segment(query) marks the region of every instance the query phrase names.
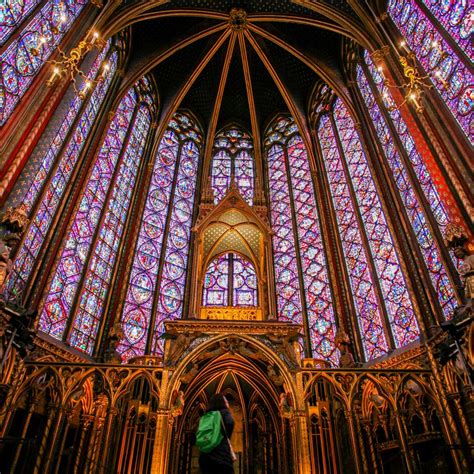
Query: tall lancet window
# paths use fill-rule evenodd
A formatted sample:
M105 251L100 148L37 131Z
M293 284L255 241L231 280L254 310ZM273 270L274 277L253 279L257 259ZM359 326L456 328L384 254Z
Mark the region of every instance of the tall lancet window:
M411 342L420 336L412 304L381 202L358 134L353 121L342 101L338 98L331 113L321 117L318 127L318 134L324 165L326 171L351 286L354 304L358 318L360 334L367 360L383 355L393 347L401 347Z
M254 193L254 170L253 145L251 137L245 132L235 127L231 127L217 134L214 144L212 167L211 173L212 179L212 187L214 191L216 204L222 199L229 187L232 177L234 178L240 192L249 205L252 205Z
M31 175L25 195L18 195L18 200L22 202L31 218L31 222L18 251L6 289L8 299L21 300L24 291L50 229L56 213L63 198L96 118L114 77L118 64L118 50L109 41L93 63L88 74L89 79L100 80L92 91L88 93L83 84L80 94L76 95L68 105L66 114L54 132L46 150L33 151L31 163L37 163L36 168L31 171ZM18 193L24 188L21 181Z
M2 16L0 22L0 46L5 42L12 33L18 29L23 21L31 14L33 9L40 4L43 0L26 0L22 1L14 0L4 0L5 4L2 4Z
M36 76L39 71L66 34L83 8L87 4L87 0L46 1L41 8L33 8L36 2L30 1L23 5L26 2L6 0L8 4L5 8L5 18L0 25L0 42L4 44L0 48L0 126L5 123ZM18 35L12 35L13 31L21 26L26 19L27 22ZM7 40L11 35L11 41Z
M398 110L382 110L375 99L374 93L382 93L384 104L390 106L391 98L383 83L382 77L366 53L366 64L357 66L357 80L362 96L374 125L378 137L387 159L394 180L399 192L418 244L445 317L451 317L457 304L453 286L446 271L436 236L436 232L442 231L449 222L448 215L422 157L416 146L407 126Z
M53 268L50 285L46 293L40 319L40 329L56 338L68 341L71 346L90 354L93 350L107 295L135 184L139 167L144 157L144 151L151 121L150 99L143 99L151 94L150 85L146 79L142 79L126 93L116 110L88 176L87 181L75 209L58 257Z
M207 269L204 280L203 295L202 302L203 306L250 306L254 307L258 306L258 298L257 277L253 263L237 254L232 253L228 253L218 257L211 261Z
M474 32L473 13L472 6L468 0L447 1L437 0L423 0L423 4L420 4L420 7L426 6L433 17L432 19L433 23L439 22L450 35L457 44L468 54L472 61L474 60L473 47L471 39ZM390 4L390 8L393 8L395 5Z
M202 142L202 134L192 119L185 114L177 113L169 125L159 145L150 182L148 189L132 266L127 285L126 296L121 317L125 337L118 348L124 359L149 353L160 353L162 350L160 337L164 330L163 321L180 318L182 314L188 262L189 243L196 186L196 180Z
M430 0L389 0L388 5L388 13L406 41L405 49L413 51L425 71L431 75L435 87L467 136L473 142L473 133L472 116L474 108L473 103L473 76L471 72L473 56L472 35L474 30L472 17L473 11L469 1L464 0L452 1Z
M325 253L320 228L314 186L307 151L293 118L281 118L272 124L266 136L266 153L272 229L274 233L273 238L273 246L278 314L279 319L303 324L307 323L314 357L323 358L336 365L338 356L334 342L335 330L335 319L332 304L332 299L327 270Z

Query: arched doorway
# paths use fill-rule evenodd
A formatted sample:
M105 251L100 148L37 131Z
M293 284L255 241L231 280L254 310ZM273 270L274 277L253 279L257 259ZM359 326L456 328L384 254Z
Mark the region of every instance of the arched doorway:
M284 369L280 361L269 356L247 337L228 336L224 338L215 339L208 347L200 349L185 363L184 374L180 378L180 388L184 401L184 408L181 416L177 418L173 428L170 456L170 473L178 474L197 474L199 470L198 459L200 453L194 445L194 436L200 416L204 413L210 397L215 393L222 393L226 395L235 421L235 426L231 441L237 456L235 473L254 474L277 472L285 474L294 471L294 457L293 437L288 417L284 413L283 407L291 411L293 403L288 384L283 374Z

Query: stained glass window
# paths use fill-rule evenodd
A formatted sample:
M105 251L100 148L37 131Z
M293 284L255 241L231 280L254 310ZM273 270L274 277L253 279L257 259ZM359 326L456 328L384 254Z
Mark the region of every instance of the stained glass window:
M14 31L19 27L22 21L30 14L34 7L40 4L42 0L5 0L0 7L0 47L11 34Z
M247 133L235 128L228 128L217 135L214 144L214 153L211 176L212 176L212 185L215 195L215 203L219 202L225 194L229 186L233 175L236 184L244 199L252 206L254 191L254 171L253 146L251 138Z
M5 123L43 65L48 59L55 48L60 42L86 4L88 0L67 0L62 2L48 1L44 5L25 27L18 37L14 39L0 55L0 126Z
M287 168L283 146L276 144L269 149L267 156L270 186L271 218L273 234L273 252L278 313L280 319L302 323L302 304L297 264L296 248L293 227L294 223L287 218L292 215L287 175Z
M343 164L336 142L335 134L328 116L324 116L320 122L318 129L318 134L329 183L343 249L359 323L359 327L365 354L367 360L380 356L387 352L389 348L384 332L383 316L379 304L369 265L369 257L363 243L361 230L358 224L356 214Z
M474 135L472 123L473 101L474 91L473 76L468 68L456 54L440 32L436 29L430 20L413 0L389 0L388 5L388 12L396 25L405 38L409 48L413 51L427 73L431 73L434 85L471 142ZM446 10L450 10L456 19L456 10L459 14L463 9L463 2L448 2L440 0ZM464 27L470 30L472 29L472 11L467 13L462 24L456 31L463 31L463 37L469 38L471 34L464 31Z
M251 262L243 258L236 254L225 254L214 259L208 266L204 280L203 293L203 298L202 302L203 306L258 306L257 276L254 267Z
M336 128L334 132L320 126L320 135L337 134L340 141L346 165L339 157L339 165L333 161L326 163L329 180L332 184L333 199L336 203L341 183L336 180L343 179L348 187L352 187L353 193L364 229L360 229L361 234L364 230L369 246L364 252L370 252L368 258L373 261L390 327L386 331L392 333L395 347L401 347L419 338L419 331L410 296L386 220L380 199L357 132L353 121L342 101L337 99L334 106L334 115ZM377 313L360 314L359 319L362 338L368 359L380 355L389 348L388 341L378 347L374 343L379 344L384 325L380 305ZM335 206L345 253L347 265L354 291L354 296L357 301L359 271L368 263L360 260L358 268L351 266L349 250L357 250L357 242L353 233L345 234L342 223L347 221L347 208L343 209L340 204ZM370 273L367 268L362 281L364 291L368 291L372 285ZM345 174L335 176L334 172L338 168L344 170ZM364 308L362 299L358 304L366 310L374 308ZM341 202L347 205L350 201ZM363 255L359 253L359 258Z
M70 339L70 345L91 354L101 319L103 314L105 298L111 279L120 240L122 236L128 209L138 169L143 153L150 122L150 113L147 107L141 106L138 111L132 131L118 175L114 184L113 192L97 239L85 277L76 314L74 315Z
M229 254L225 254L213 260L208 267L205 275L203 289L203 298L202 302L203 306L232 306L229 302Z
M275 234L273 239L278 311L279 318L301 323L307 317L314 356L326 359L336 364L338 355L334 344L335 322L329 283L312 178L307 154L304 144L292 119L283 118L277 121L269 131L266 143L269 148L267 155L272 228ZM290 223L289 216L294 216Z
M153 343L153 350L156 354L161 351L161 341L159 337L163 331L163 320L181 317L186 276L190 234L196 183L197 168L199 160L199 149L202 139L201 133L191 119L183 114L175 114L159 145L145 204L121 318L125 337L118 348L124 359L144 354L151 336L149 332L150 327L155 327L156 332Z
M382 112L375 99L368 79L361 65L357 69L357 78L360 90L374 125L381 144L385 152L388 162L414 232L444 313L446 317L451 317L453 311L457 304L452 286L444 267L442 259L424 210L416 194L407 169L391 135L389 127ZM392 115L402 142L430 206L439 226L443 227L447 222L447 215L421 158L417 153L413 142L400 115ZM380 86L381 80L372 64L370 69L376 81Z
M468 55L474 61L473 47L471 39L474 32L474 9L468 0L423 0L423 3L429 8L431 12L439 22L451 36Z
M102 74L105 79L98 83L88 100L76 95L70 104L66 115L55 135L46 153L40 161L39 167L23 199L29 214L33 209L35 204L41 195L41 200L31 219L31 223L16 258L7 286L7 297L14 299L19 298L26 284L50 227L78 160L89 133L116 71L118 58L117 52L110 53L110 41L94 62L87 77L95 78ZM104 67L108 70L107 74L103 75Z
M242 258L238 255L233 255L233 298L232 302L234 306L258 306L258 300L257 277L252 263L247 260Z
M66 337L65 328L77 299L79 304L78 313L72 324L69 343L73 346L86 352L91 352L102 311L102 307L116 256L118 242L121 236L131 197L131 192L141 158L150 122L150 117L144 102L138 103L138 97L135 88L131 88L121 101L111 122L88 179L87 183L80 199L52 275L51 285L45 298L44 305L40 318L40 329L59 339ZM85 270L83 291L78 291Z
M186 141L182 146L173 201L170 209L171 213L169 224L169 231L164 258L164 265L158 292L157 309L154 332L154 342L152 351L156 354L162 352L162 341L160 337L164 330L163 321L171 319L179 319L182 314L187 265L189 250L189 242L192 220L199 159L199 146L193 141Z

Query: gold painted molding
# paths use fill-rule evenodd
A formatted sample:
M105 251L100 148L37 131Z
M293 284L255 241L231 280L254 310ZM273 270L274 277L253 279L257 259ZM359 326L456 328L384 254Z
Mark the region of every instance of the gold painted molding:
M261 308L249 307L201 307L200 319L211 320L227 320L248 321L263 320L263 314Z

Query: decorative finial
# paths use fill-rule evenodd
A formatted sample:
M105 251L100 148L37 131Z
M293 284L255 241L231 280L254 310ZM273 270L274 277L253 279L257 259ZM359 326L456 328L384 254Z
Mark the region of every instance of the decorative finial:
M339 363L340 367L344 368L349 367L353 367L355 364L354 358L351 352L350 345L350 338L341 326L336 333L335 339L335 343L338 348L340 352L340 356Z

